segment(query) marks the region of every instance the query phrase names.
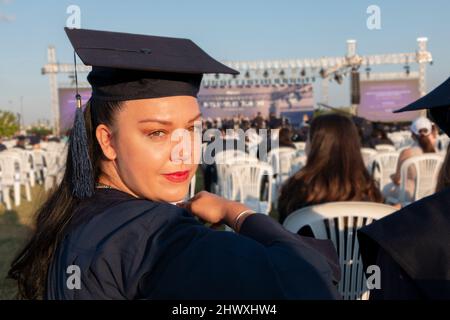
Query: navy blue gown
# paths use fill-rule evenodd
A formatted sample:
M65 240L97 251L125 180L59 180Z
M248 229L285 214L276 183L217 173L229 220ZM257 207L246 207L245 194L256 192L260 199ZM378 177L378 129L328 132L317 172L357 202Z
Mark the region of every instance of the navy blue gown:
M450 299L450 187L442 191L418 201L359 230L358 235L364 269L371 265L379 266L381 274L381 288L371 290L370 300L385 300Z
M340 298L336 288L340 273L336 254L330 242L304 238L287 231L270 217L260 214L249 216L242 225L240 234L210 229L202 224L187 211L171 204L161 203L135 198L128 194L114 189L97 189L95 195L80 204L56 251L48 272L45 299L336 299ZM68 268L72 264L79 268L80 288L74 288L67 285L67 280L72 274Z

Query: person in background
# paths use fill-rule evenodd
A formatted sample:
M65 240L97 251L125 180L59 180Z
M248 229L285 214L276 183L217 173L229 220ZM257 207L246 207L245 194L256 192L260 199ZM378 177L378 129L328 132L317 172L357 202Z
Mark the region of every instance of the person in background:
M412 157L421 155L427 153L435 153L435 139L432 133L433 127L432 122L428 119L424 117L418 117L412 124L410 128L414 142L412 146L405 149L401 152L398 159L396 172L390 176L393 183L387 184L382 193L388 198L391 203L394 199L398 199L401 176L401 168L404 162ZM408 168L408 178L406 184L406 190L407 196L411 198L415 188L416 171L414 167Z
M6 145L3 144L3 141L1 137L0 138L0 152L6 150L7 149Z
M32 134L30 137L30 145L31 145L33 149L40 149L40 140L41 140L39 135L35 134Z
M394 145L394 144L391 139L389 139L385 131L381 128L375 128L372 133L371 136L370 144L372 148L374 148L378 145L383 145L381 144L388 145Z
M296 149L296 147L291 138L292 138L292 133L290 129L288 128L282 128L279 133L279 147L286 147Z
M283 223L287 216L294 211L307 206L335 201L360 201L383 202L383 198L375 182L369 174L364 164L360 150L360 144L356 127L348 117L337 114L326 114L313 119L306 144L307 162L305 166L293 176L286 181L282 188L278 203L279 217L279 222ZM300 235L311 235L309 228L300 230Z
M22 135L21 135L17 137L16 146L15 144L14 148L26 149L26 137Z
M264 127L264 118L262 116L261 112L257 112L257 116L254 118L253 123L253 127L260 129Z

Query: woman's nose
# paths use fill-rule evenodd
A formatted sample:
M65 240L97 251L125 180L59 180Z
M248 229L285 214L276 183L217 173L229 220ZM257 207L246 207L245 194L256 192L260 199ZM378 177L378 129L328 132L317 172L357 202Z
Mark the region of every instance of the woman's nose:
M191 141L188 139L183 138L173 147L171 154L171 161L177 163L188 163L188 165L191 158L192 150Z

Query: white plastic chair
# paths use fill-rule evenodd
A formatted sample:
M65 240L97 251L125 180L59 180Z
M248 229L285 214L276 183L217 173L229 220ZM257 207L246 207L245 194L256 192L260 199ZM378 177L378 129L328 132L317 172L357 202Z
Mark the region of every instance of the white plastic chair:
M398 149L404 144L404 139L401 135L395 134L390 134L392 135L388 135L388 136L393 143L395 148Z
M306 142L294 142L295 147L296 145L297 150L302 151L304 151L306 146Z
M357 230L397 210L395 207L377 203L365 202L333 202L307 207L296 211L290 214L282 225L289 231L296 233L304 226L310 226L316 239L328 239L332 241L337 251L341 269L341 280L338 287L339 291L345 300L367 300L369 295L367 287L365 274L362 263L357 236Z
M376 156L378 152L374 149L370 148L361 148L361 152L365 166L371 171L370 168L370 164L372 163L372 159Z
M298 156L293 159L291 163L291 169L290 167L289 177L291 177L296 173L302 168L306 165L307 160L307 156L305 155L301 155L303 156Z
M20 156L13 152L5 151L0 154L0 160L2 163L2 181L3 197L5 198L5 202L8 201L10 191L11 187L14 191L14 205L19 206L21 202L20 192L21 180L21 161Z
M189 188L189 196L190 198L194 197L195 193L196 181L196 175L195 173L191 180Z
M382 191L385 187L385 186L391 182L391 175L395 173L396 171L399 154L398 152L383 152L385 153L380 153L376 155L372 158L373 161L371 165L372 171L371 173L374 179L378 182L380 191Z
M11 154L15 157L20 160L20 184L24 186L25 190L25 194L27 201L31 201L31 187L34 186L35 179L34 172L34 167L33 158L30 150L25 150L17 148L14 148L7 152Z
M430 153L412 157L406 160L402 165L400 169L401 179L399 193L399 202L405 205L418 200L434 193L437 182L438 174L443 162L443 156L436 154ZM415 184L414 192L409 199L408 196L407 183L411 178L409 169L415 168L415 176L414 178Z
M281 147L272 150L269 152L268 157L269 164L272 166L273 172L276 176L276 184L280 184L289 177L290 169L291 171L292 161L296 155L296 150L292 148L285 147Z
M4 159L0 157L0 198L5 205L5 206L7 210L11 210L12 209L10 196L9 193L9 188L5 185L4 187L4 183L2 179L5 165L4 164Z
M395 152L396 150L395 146L387 144L380 144L375 146L375 150L379 152Z
M44 182L44 189L45 191L49 190L55 186L58 182L58 176L60 175L61 165L61 155L59 152L53 151L48 151L44 152L45 161L47 166L46 168L46 172Z
M36 182L40 184L44 183L47 171L47 166L45 158L45 151L44 151L40 149L37 149L32 151L33 156L34 160L34 168L35 178Z
M228 169L231 174L229 181L233 191L231 195L233 200L239 200L240 202L245 204L258 213L269 214L271 207L272 195L273 173L272 167L268 164L263 162L257 163L250 163L230 166ZM267 184L263 185L265 178L267 176Z
M220 152L216 155L215 160L216 158L217 179L216 194L219 194L226 198L233 199L236 191L230 189L233 187L229 178L230 174L227 170L232 166L241 164L254 163L258 163L259 161L256 157L252 157L252 156L244 152L237 150L229 150Z

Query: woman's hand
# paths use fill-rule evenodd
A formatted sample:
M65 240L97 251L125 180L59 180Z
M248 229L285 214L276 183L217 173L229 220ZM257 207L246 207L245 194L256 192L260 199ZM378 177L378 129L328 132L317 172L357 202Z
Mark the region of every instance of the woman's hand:
M224 221L229 227L234 227L235 220L240 213L246 210L250 210L248 207L241 203L229 200L205 191L201 191L188 201L177 204L179 206L186 209L199 218L212 224L216 224Z

